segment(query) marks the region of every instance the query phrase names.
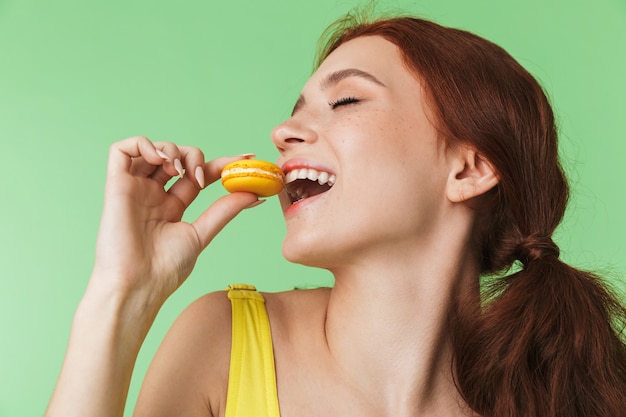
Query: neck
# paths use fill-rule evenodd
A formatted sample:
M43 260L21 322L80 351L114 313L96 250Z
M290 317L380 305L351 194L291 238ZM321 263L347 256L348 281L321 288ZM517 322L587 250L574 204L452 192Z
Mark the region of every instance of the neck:
M450 246L439 247L430 243L428 251L421 247L403 251L396 248L382 256L365 256L368 261L335 270L335 286L330 296L326 326L328 348L347 383L351 383L387 415L452 415L459 412L460 403L451 372L451 351L449 341L449 314L454 298L461 292L473 291L478 275L475 263L461 255L441 257L441 254L468 253L462 250L451 250Z

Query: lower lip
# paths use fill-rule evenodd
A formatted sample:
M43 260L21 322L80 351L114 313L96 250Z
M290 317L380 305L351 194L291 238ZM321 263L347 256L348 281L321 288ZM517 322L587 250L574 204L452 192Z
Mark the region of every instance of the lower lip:
M297 212L310 204L314 202L328 192L327 190L326 192L298 201L288 206L284 211L284 216L289 217L293 215Z

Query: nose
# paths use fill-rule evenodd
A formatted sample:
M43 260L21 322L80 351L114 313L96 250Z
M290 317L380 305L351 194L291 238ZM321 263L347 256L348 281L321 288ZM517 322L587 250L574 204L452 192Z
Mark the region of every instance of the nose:
M309 144L314 143L317 139L317 133L302 120L292 116L291 118L278 125L272 130L271 135L272 140L281 155L291 149L308 143Z

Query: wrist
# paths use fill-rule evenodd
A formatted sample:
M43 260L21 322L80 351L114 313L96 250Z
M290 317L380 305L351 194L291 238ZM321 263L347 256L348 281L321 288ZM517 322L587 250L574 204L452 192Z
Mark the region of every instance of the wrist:
M125 286L115 285L116 279L110 276L103 276L93 273L86 291L77 309L74 320L74 326L96 326L103 330L107 330L123 338L124 343L133 343L140 346L154 321L162 303L154 301L149 293L126 288Z

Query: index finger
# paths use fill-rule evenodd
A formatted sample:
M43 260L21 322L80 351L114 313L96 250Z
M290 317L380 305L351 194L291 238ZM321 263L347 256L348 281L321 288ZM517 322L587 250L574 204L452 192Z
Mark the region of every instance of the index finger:
M115 143L110 147L108 164L107 168L108 174L125 173L129 173L133 158L142 157L151 164L158 165L162 165L164 161L164 157L160 156L154 144L148 138L141 136L135 136Z

